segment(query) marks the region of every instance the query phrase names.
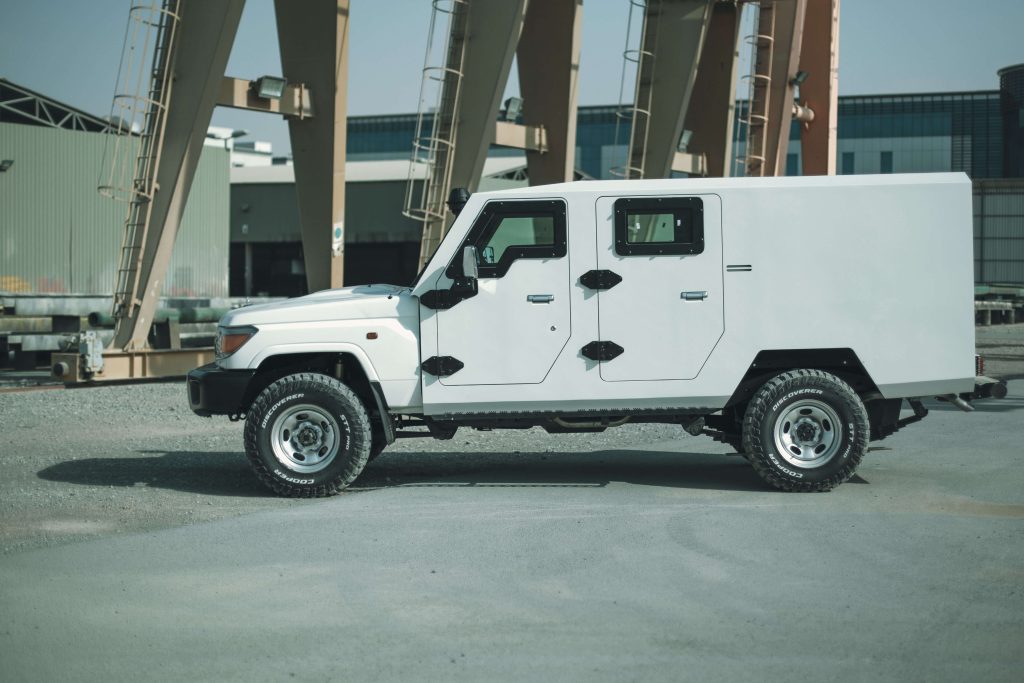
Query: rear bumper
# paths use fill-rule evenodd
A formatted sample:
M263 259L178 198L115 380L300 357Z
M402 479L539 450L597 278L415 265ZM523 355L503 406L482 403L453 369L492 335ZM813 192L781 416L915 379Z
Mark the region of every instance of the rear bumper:
M993 379L985 376L979 376L976 378L975 389L971 397L973 399L981 399L990 398L1003 399L1007 394L1006 381Z
M213 415L236 415L244 412L241 408L248 387L256 370L223 370L212 363L189 371L187 378L187 391L191 410L199 416L207 417Z

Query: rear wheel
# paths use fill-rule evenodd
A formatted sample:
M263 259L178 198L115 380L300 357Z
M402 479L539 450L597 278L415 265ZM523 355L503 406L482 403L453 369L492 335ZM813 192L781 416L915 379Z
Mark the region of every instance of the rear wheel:
M372 434L367 411L358 397L342 383L328 376L311 373L288 375L272 383L257 397L247 414L245 430L246 453L259 479L277 494L294 497L317 497L334 495L346 487L360 474L370 455Z
M827 491L846 481L854 474L866 451L870 433L866 409L860 399L844 381L832 374L817 370L792 370L772 378L759 389L750 402L743 419L743 446L746 456L760 476L773 487L788 491Z

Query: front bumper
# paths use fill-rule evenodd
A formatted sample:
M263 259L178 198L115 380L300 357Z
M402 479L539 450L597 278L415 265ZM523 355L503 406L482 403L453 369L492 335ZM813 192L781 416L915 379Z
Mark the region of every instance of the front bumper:
M187 378L187 391L191 410L199 416L208 417L212 415L237 415L243 412L242 407L248 386L255 374L255 370L224 370L212 363L189 371Z

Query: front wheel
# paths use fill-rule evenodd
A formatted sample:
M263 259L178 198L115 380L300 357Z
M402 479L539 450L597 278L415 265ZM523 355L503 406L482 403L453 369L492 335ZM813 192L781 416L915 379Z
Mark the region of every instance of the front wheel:
M372 433L366 408L358 397L338 380L321 374L302 373L287 376L271 384L256 398L247 414L245 430L246 453L259 479L277 494L292 497L320 497L334 495L352 483L366 464L371 453Z
M743 420L743 446L748 458L759 475L773 487L788 491L827 491L846 481L854 474L866 451L870 432L866 409L860 399L844 381L832 374L818 370L792 370L772 378L761 387L750 401Z

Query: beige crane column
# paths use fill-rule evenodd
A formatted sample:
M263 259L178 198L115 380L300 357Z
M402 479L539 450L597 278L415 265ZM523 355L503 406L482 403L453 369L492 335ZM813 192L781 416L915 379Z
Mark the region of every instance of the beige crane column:
M809 0L804 21L803 41L800 58L800 70L809 74L806 80L800 87L801 105L813 112L813 120L802 126L801 134L802 170L803 175L832 175L836 174L837 150L838 81L840 0Z
M181 17L172 65L173 83L167 104L164 139L156 174L156 190L143 243L139 245L140 261L135 297L138 303L127 316L118 320L113 343L113 347L131 351L145 348L150 327L162 291L174 244L228 60L245 0L225 0L221 2L207 2L203 0L182 0L179 7Z
M689 107L704 41L714 0L650 0L646 7L640 61L638 67L627 177L660 178L669 177L683 129L684 118Z
M529 3L517 50L520 92L523 99L523 124L545 127L547 148L544 152L529 149L526 153L530 185L572 181L575 162L578 84L580 52L580 29L582 21L582 0L542 0Z
M735 95L740 23L740 12L736 2L717 2L713 7L706 34L691 98L685 117L684 130L693 131L687 152L692 155L704 155L706 175L712 177L726 177L730 175L732 156L732 143L735 109Z
M793 81L799 69L804 22L807 0L772 0L775 19L771 61L770 86L765 133L765 147L764 176L775 176L784 175L793 111L795 87Z
M291 83L303 83L310 91L313 117L289 117L289 130L292 147L307 283L310 292L343 286L344 240L344 181L346 142L349 0L275 0L275 11L284 77Z
M527 4L526 0L469 0L469 7L459 107L455 122L453 159L450 187L465 187L472 193L478 187L489 148L494 137L495 123L522 29Z

